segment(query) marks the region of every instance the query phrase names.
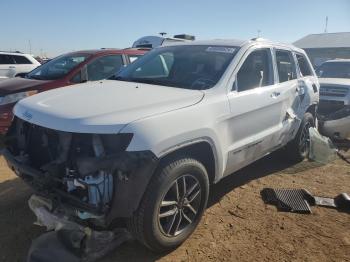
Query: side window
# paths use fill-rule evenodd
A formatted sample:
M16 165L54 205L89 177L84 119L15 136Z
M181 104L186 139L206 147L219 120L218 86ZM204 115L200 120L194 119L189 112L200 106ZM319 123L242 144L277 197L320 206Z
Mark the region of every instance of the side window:
M105 79L111 76L121 69L120 68L123 66L123 60L121 55L111 55L109 56L104 56L96 59L87 65L88 80L93 81Z
M14 64L14 59L13 61L12 56L3 54L0 54L0 64L6 64L4 65L10 64Z
M297 59L301 75L305 77L305 76L309 76L313 75L311 70L310 65L304 55L298 54L296 54Z
M272 61L270 49L261 49L254 51L248 56L242 65L237 74L235 85L236 90L239 92L270 85L273 85L274 81L273 80L273 76Z
M146 63L142 66L136 69L135 74L134 72L133 77L137 77L142 78L142 77L153 78L168 77L174 62L174 57L172 53L164 53L154 57L154 58Z
M6 62L5 55L1 54L0 55L0 64L3 65L1 64L6 64Z
M27 57L15 55L14 54L13 58L16 64L32 64L31 61L26 58Z
M138 59L141 55L129 55L128 58L129 56L130 63L131 63Z
M82 81L81 71L80 71L76 74L75 75L70 81L72 83L81 83Z
M276 60L278 73L279 77L279 81L280 83L292 80L297 78L296 71L296 69L292 54L290 51L278 50L276 52Z

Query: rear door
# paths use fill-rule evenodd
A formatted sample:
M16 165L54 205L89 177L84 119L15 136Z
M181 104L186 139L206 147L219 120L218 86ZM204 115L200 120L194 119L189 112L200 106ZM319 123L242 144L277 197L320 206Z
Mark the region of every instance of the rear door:
M251 48L244 56L237 72L232 89L228 94L231 111L229 122L230 146L228 153L228 161L225 176L235 171L261 157L276 147L275 138L281 130L281 111L283 104L280 88L275 82L275 74L273 64L273 57L271 48L262 48Z
M0 80L3 79L14 77L14 76L16 72L15 63L11 55L5 54L0 54Z
M300 90L299 86L300 84L298 79L297 68L294 58L293 53L288 49L276 48L278 49L274 49L274 60L276 71L277 87L281 102L280 119L280 128L278 136L275 137L276 141L275 142L279 147L289 142L296 133L300 123L300 117L299 112L301 108L301 96L299 96Z
M13 55L12 58L14 60L16 69L16 73L15 75L22 73L27 73L33 70L36 66L34 66L32 62L29 59L22 55Z

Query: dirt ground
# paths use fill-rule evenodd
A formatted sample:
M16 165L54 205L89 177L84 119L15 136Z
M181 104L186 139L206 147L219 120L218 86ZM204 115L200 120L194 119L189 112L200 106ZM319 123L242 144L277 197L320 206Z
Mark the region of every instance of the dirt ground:
M342 192L350 193L350 165L341 160L323 166L310 162L304 162L294 165L281 160L277 153L265 158L250 166L226 178L211 189L211 193L209 206L199 226L192 236L178 249L168 254L159 255L152 253L137 243L132 241L122 245L101 262L132 261L286 261L350 261L350 214L342 213L332 209L317 207L312 207L313 213L308 215L278 212L275 207L264 204L259 193L265 187L296 188L305 188L315 195L332 197ZM27 206L27 201L31 193L30 189L7 168L4 160L0 158L0 261L12 262L25 260L26 254L32 240L42 233L43 229L33 224L34 217ZM350 159L350 151L346 155Z

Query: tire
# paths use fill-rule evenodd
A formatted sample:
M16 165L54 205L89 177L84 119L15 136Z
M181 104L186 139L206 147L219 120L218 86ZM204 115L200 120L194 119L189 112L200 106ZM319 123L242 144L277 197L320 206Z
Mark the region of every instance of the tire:
M302 161L308 157L309 155L310 141L309 132L309 128L315 126L315 121L313 116L311 113L307 112L308 113L305 113L298 131L294 139L290 142L289 143L286 148L286 153L289 159L294 162L298 162Z
M207 172L203 164L193 158L177 157L162 163L151 180L142 199L138 209L133 216L128 222L128 229L137 240L155 252L162 252L176 248L190 236L200 221L207 204L209 192L209 181ZM186 185L185 195L183 184Z

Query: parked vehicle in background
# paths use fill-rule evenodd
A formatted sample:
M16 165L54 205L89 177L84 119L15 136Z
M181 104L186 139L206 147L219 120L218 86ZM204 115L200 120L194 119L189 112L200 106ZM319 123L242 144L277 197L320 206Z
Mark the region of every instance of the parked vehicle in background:
M126 225L131 233L143 244L155 251L162 251L177 247L195 230L207 205L210 186L235 171L286 145L289 159L302 160L308 155L309 141L309 127L314 126L319 95L318 79L304 51L293 46L260 39L254 39L249 41L229 40L197 41L156 48L125 68L112 80L93 82L72 88L57 89L24 99L17 104L14 110L16 117L8 136L7 148L2 152L12 169L39 192L41 200L30 206L43 209L61 218L68 217L72 221L103 230L109 230L116 226Z
M320 87L320 103L318 112L321 132L326 135L334 139L347 139L350 135L350 59L338 59L326 61L316 70L319 77Z
M0 81L5 79L12 78L17 76L21 76L31 71L37 67L41 65L32 55L20 53L21 52L6 52L0 51Z
M174 37L154 36L146 36L142 37L134 42L132 46L132 47L137 48L143 47L144 48L154 48L156 47L170 45L177 42L186 42L195 40L195 37L190 35L184 34L178 34L180 35L175 35Z
M121 68L145 53L148 49L108 49L96 50L78 51L59 56L40 66L26 75L24 78L14 78L6 80L0 82L0 134L6 133L13 117L12 110L15 103L28 96L41 92L56 88L75 84L90 81L94 81L107 78L119 71Z

